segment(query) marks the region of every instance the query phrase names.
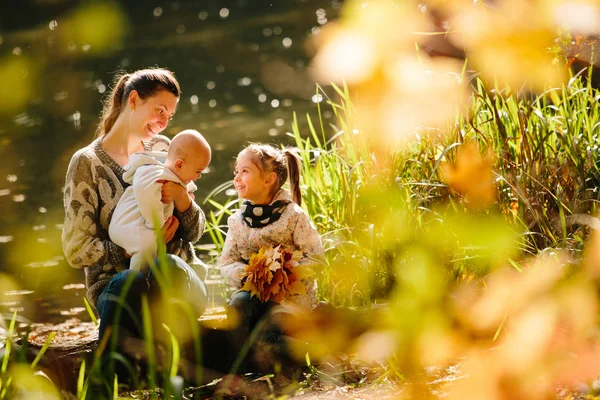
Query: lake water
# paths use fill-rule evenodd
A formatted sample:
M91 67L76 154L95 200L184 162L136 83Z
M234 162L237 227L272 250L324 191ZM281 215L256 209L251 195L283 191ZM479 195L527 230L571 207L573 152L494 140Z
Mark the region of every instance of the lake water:
M233 156L250 140L287 144L294 110L304 122L306 113L316 116L316 107L313 101L315 86L307 72L310 55L310 40L327 21L337 18L341 1L307 0L224 0L152 2L123 2L120 7L129 22L130 30L123 46L110 54L95 54L73 44L67 52L57 50L53 35L60 33L61 23L77 4L69 1L39 2L33 8L25 2L0 17L0 54L2 58L34 56L43 61L39 78L31 83L36 91L26 106L0 116L0 314L9 319L15 309L22 321L61 322L74 315L84 320L90 319L83 308L83 272L69 267L62 255L60 236L63 214L61 190L67 166L73 152L89 143L93 138L103 96L115 72L122 66L128 70L157 65L174 70L184 91L177 113L165 133L171 135L185 128L195 128L205 135L213 147L213 159L209 173L198 182L197 202L201 203L205 194L231 177Z

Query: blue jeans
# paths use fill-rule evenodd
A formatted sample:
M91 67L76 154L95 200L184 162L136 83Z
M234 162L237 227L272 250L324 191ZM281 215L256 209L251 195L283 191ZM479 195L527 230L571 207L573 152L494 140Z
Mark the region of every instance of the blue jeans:
M116 274L102 291L98 298L96 306L100 317L99 336L99 343L104 336L108 326L118 325L118 336L128 336L142 339L143 332L142 313L142 296L147 296L153 323L159 326L164 315L153 313L156 309L155 305L164 305L168 303L177 303L185 305L186 311L191 310L197 319L205 310L207 302L207 293L205 285L195 272L187 263L177 256L168 254L164 272L157 259L146 277L143 273L133 270L124 270Z

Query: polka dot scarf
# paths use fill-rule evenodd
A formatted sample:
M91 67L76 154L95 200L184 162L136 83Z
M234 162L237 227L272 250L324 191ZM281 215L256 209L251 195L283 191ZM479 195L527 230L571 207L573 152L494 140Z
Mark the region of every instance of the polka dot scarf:
M277 221L281 216L289 201L283 200L279 200L267 205L254 204L247 200L242 203L240 209L244 221L250 228L261 228L266 226L273 222Z

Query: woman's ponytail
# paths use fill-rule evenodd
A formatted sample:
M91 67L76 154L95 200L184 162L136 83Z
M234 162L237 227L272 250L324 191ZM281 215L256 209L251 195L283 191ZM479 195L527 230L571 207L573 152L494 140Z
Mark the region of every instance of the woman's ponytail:
M301 160L298 154L292 149L287 148L283 150L287 162L288 176L290 180L290 189L292 196L293 201L299 205L301 205L302 201L300 186L300 178Z
M101 122L98 126L96 132L96 137L100 137L103 136L110 131L122 111L121 109L123 102L123 98L127 81L131 75L129 74L123 74L118 78L110 96L105 101L101 117Z

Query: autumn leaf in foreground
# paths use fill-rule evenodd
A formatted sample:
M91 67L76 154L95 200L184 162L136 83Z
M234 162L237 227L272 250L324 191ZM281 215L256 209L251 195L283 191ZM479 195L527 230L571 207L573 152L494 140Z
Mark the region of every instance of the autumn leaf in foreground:
M280 303L291 295L306 294L306 288L300 279L303 277L306 267L299 266L299 261L302 257L302 251L289 251L281 249L281 245L275 247L262 247L259 252L251 255L249 263L245 268L243 276L245 280L242 290L250 292L251 296L255 296L263 302L272 301Z
M454 190L464 196L467 201L467 204L476 207L486 207L495 201L495 188L494 177L492 169L493 161L493 156L489 152L482 156L477 145L473 143L469 143L462 146L458 151L455 164L444 163L442 166L442 173L444 181Z

